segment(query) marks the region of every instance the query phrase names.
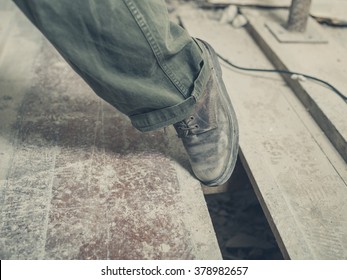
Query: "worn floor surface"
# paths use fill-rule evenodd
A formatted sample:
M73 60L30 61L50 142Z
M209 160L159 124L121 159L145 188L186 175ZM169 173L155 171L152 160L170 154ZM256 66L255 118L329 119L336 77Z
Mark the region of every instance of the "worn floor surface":
M128 119L97 97L61 58L51 46L9 1L0 1L0 152L0 259L220 259L221 255L200 185L189 172L189 166L181 145L172 130L141 134L132 127Z
M257 196L261 200L273 230L283 227L277 235L278 240L286 240L286 245L281 248L290 251L291 258L344 258L346 246L346 210L344 202L345 190L344 176L346 168L331 147L303 107L297 100L292 98L292 93L281 83L281 79L276 80L276 75L248 74L250 78L246 79L247 73L236 74L237 71L230 71L231 67L226 67L228 72L224 73L240 119L241 135L241 143L248 169L247 171L253 178L252 182L257 191ZM193 35L208 41L227 58L239 65L258 68L271 68L268 62L258 50L250 51L249 46L255 43L240 30L219 23L221 10L195 13L181 9L181 21ZM234 236L234 231L227 245L235 245L235 239L254 241L243 234ZM316 75L330 80L331 75L325 76L323 72ZM308 58L305 62L307 67L314 64ZM284 146L278 145L277 140L282 137ZM273 164L268 173L269 163L266 159L270 159ZM327 97L335 97L332 92L326 92ZM288 204L293 203L292 208L286 213ZM229 223L235 222L235 217ZM249 106L253 101L254 107ZM262 236L258 232L256 237Z

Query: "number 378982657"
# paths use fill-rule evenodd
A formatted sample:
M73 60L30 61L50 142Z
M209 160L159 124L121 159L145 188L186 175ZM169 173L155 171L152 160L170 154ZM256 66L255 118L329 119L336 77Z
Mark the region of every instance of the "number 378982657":
M197 275L230 275L234 276L239 275L244 275L247 273L248 267L195 267L194 274Z

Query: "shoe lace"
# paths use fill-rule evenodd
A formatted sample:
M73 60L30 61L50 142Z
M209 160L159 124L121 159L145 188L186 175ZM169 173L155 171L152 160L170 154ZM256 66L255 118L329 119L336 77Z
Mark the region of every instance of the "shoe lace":
M177 124L177 127L178 137L180 137L180 138L188 136L191 131L191 130L199 128L199 125L195 123L194 124L195 117L193 116L191 116L185 120L182 121Z

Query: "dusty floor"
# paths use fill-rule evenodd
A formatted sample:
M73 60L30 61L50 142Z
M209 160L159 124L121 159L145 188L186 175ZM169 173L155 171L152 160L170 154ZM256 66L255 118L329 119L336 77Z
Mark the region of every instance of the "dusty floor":
M283 259L282 255L278 247L274 236L253 190L251 184L241 163L239 160L237 166L234 172L228 192L219 194L210 195L206 195L206 200L215 230L222 254L223 258L228 260L239 259ZM195 0L191 1L187 0L166 0L171 16L174 16L178 7L186 2L202 2ZM221 10L211 11L216 17L220 16Z
M199 182L192 177L187 167L187 161L180 141L176 136L172 127L164 131L142 134L132 127L127 117L99 98L91 90L42 36L10 1L0 0L0 25L6 32L0 32L0 207L0 259L151 259L220 259L221 255Z
M237 168L234 173L229 192L216 195L207 195L206 199L222 253L224 259L283 259L274 237L246 174L241 164L239 162ZM174 13L176 6L188 1L180 0L167 0L169 3L169 11ZM339 37L339 30L335 29L336 37Z
M228 193L223 194L206 196L206 199L224 259L281 259L283 258L274 238L274 237L260 206L245 172L240 164L234 175L235 177ZM346 46L347 42L347 38L346 34L347 28L337 27L321 24L327 36L331 37L341 45ZM180 6L188 2L193 3L202 2L205 0L167 0L171 14L175 14L175 10L180 8ZM219 9L205 11L211 19L221 20L220 19L224 10Z

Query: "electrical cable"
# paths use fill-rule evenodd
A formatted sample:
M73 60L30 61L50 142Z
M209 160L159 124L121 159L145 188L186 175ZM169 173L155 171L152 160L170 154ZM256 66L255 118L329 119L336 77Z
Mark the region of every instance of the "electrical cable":
M268 72L286 74L293 75L297 75L297 78L304 77L308 79L314 80L326 85L327 86L340 97L347 103L347 96L346 96L339 91L339 90L329 83L321 79L305 74L302 73L285 70L273 69L263 69L251 68L243 67L236 65L228 60L217 53L218 57L223 61L229 65L237 69L245 71L262 72Z

